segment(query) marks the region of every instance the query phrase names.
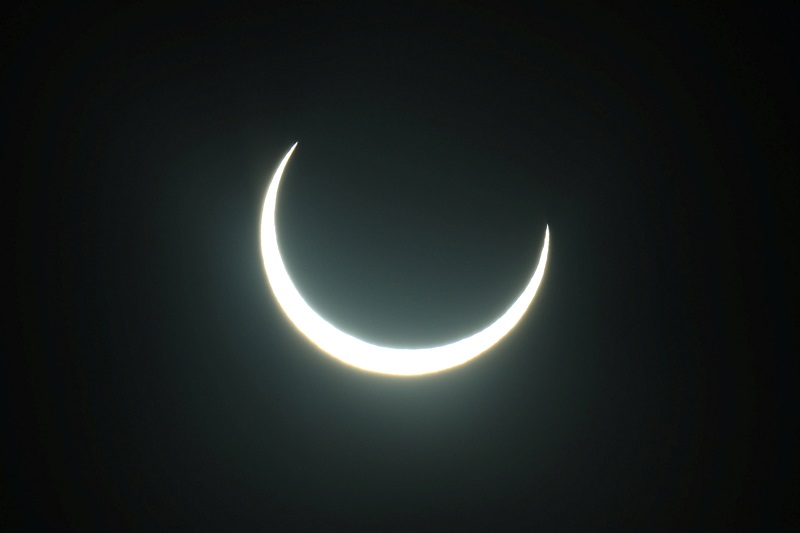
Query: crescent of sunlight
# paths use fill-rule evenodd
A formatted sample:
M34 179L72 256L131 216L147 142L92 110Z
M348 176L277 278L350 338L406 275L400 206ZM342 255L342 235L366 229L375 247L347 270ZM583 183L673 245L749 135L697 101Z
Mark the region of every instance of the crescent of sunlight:
M298 143L294 143L278 167L268 188L261 219L261 244L263 261L267 277L275 297L283 310L300 332L321 349L342 362L366 371L394 375L410 376L442 371L470 361L500 341L519 321L531 303L542 280L548 255L549 239L549 225L546 229L544 242L538 265L530 281L522 293L506 312L486 328L458 341L439 346L415 349L380 346L363 341L338 329L324 319L306 303L289 276L280 253L277 240L276 221L277 195L283 172Z

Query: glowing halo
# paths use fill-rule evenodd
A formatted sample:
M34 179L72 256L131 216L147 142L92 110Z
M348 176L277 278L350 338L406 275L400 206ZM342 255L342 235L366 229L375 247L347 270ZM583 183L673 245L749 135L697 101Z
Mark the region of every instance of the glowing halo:
M462 364L476 357L500 341L519 321L531 303L543 278L549 245L549 225L546 229L545 238L538 265L530 281L522 293L506 312L494 322L482 330L461 340L440 346L414 349L385 347L365 342L338 329L324 319L307 304L293 283L286 269L279 250L275 220L278 188L285 168L298 143L295 143L280 163L268 187L261 218L261 244L263 261L269 284L280 306L299 331L326 353L345 363L366 371L394 375L410 376L442 371Z

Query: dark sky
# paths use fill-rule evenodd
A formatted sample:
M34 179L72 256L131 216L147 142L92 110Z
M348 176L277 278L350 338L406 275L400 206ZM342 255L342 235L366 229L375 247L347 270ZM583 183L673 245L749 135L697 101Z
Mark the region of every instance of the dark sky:
M798 524L798 462L795 455L797 344L790 341L792 299L784 284L791 270L798 168L787 104L797 89L790 28L798 13L774 9L545 7L535 10L458 2L353 4L285 2L240 11L204 7L11 9L2 22L0 113L4 133L3 156L13 189L11 327L21 340L4 355L3 529L160 530L708 530L790 528ZM260 256L259 223L265 188L281 158L296 140L300 143L286 172L279 203L279 240L290 272L309 303L339 327L379 344L423 346L455 340L494 320L514 300L533 272L548 224L551 230L550 260L537 298L516 328L498 345L466 366L416 379L367 374L339 363L310 344L283 315L267 284Z

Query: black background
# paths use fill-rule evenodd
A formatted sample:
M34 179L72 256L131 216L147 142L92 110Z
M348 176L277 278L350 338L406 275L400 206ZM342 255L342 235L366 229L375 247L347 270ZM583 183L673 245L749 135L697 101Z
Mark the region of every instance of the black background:
M614 9L588 5L529 9L462 2L321 5L289 2L236 11L197 5L93 9L71 7L10 9L3 22L2 89L3 156L12 185L12 327L23 342L10 344L4 358L4 527L97 530L436 529L641 530L790 529L798 525L798 465L795 454L797 356L789 291L797 169L789 105L797 89L790 49L797 10L719 7ZM368 374L338 363L308 343L282 314L266 282L260 255L259 220L265 188L280 159L296 140L300 143L286 172L279 205L279 239L289 270L311 305L340 327L373 342L418 347L458 339L494 319L519 293L533 271L548 223L551 231L550 259L538 296L520 323L499 345L466 366L416 379Z

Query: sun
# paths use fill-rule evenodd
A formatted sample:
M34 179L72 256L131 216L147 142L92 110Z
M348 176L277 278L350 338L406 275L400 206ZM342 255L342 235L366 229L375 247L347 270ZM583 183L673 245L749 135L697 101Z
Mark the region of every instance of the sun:
M286 315L299 331L322 350L342 362L366 371L399 376L412 376L438 372L466 363L492 347L511 331L530 306L542 281L548 256L549 242L549 226L546 227L544 243L538 264L530 281L515 302L495 321L483 329L465 338L445 345L422 348L409 348L380 346L366 342L338 329L324 319L306 303L289 276L279 250L275 220L278 190L286 166L296 147L296 142L283 158L268 187L261 218L261 247L264 266L268 281L276 299Z

